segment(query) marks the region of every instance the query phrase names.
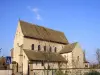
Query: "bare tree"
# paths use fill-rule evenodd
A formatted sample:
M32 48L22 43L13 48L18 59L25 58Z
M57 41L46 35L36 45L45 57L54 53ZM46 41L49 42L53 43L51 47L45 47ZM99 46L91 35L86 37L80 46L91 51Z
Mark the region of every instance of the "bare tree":
M97 49L96 52L96 56L99 66L100 64L100 49Z
M0 47L0 55L1 53L2 47L1 49Z

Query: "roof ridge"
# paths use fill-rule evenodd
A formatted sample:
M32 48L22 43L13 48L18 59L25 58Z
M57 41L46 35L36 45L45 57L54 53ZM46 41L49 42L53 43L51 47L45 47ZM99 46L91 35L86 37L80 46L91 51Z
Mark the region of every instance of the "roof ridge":
M45 28L45 29L49 29L55 31L63 33L62 31L57 30L46 27L36 24L28 22L21 20L18 21L21 22L27 23L31 25L33 25Z

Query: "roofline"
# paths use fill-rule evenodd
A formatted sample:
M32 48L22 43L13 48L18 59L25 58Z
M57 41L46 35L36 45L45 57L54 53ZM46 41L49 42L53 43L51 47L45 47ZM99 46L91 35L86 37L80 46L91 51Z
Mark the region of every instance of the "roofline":
M67 44L70 45L75 44L73 50L66 52L61 52L62 50L58 53L60 54L69 53L73 52L73 51L75 48L78 42L74 42L76 43ZM67 45L66 44L66 46L67 46Z
M44 26L33 23L26 21L20 20L20 18L18 22L23 22L27 23L31 25L35 25L41 27L48 29L59 32L64 34L65 36L64 32L57 30L46 27L44 27Z
M58 53L60 54L71 53L73 51L69 51L69 52Z
M50 41L42 39L33 37L25 36L23 37L33 39L40 40L50 42L52 42L62 44L67 45L68 43L67 42L65 43L53 41L49 40Z
M86 63L90 63L87 61L83 62Z
M46 60L28 60L34 62L34 61L39 62L43 62L41 61L45 62L49 62ZM61 62L65 62L65 63L69 61L48 61L51 62L56 62L60 63Z

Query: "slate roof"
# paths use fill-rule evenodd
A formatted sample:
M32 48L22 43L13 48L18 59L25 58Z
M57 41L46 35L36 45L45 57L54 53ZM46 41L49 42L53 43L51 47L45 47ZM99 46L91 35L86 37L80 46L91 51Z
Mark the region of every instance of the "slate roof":
M29 60L34 61L48 61L48 60L52 62L61 62L59 61L63 62L66 62L66 59L59 54L57 53L49 53L41 51L37 51L36 53L36 51L24 49L24 51L27 56Z
M63 46L65 47L59 52L60 54L72 52L75 47L77 43L77 42L74 43Z
M25 22L21 20L19 22L22 30L22 34L23 33L25 37L28 37L42 40L55 42L59 43L68 44L68 41L65 36L63 32L58 31L47 28L33 24L26 22Z

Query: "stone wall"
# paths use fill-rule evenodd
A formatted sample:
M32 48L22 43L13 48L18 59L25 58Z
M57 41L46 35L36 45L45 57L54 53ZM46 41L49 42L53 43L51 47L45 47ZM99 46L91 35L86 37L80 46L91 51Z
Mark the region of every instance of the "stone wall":
M88 72L95 71L100 72L100 69L96 69L88 68L79 68L75 69L71 68L73 69L69 68L71 69L61 69L61 72L62 70L64 74L65 72L69 75L84 75L86 73L90 73ZM33 75L47 75L47 71L48 71L48 75L56 75L56 72L59 70L57 69L48 69L50 70L44 69L46 70L42 69L33 69Z
M12 75L12 70L0 70L0 75Z
M79 68L75 69L68 69L67 72L68 75L84 75L86 73L90 73L88 72L95 71L100 72L100 69L87 68ZM64 72L66 71L64 70L63 70Z

